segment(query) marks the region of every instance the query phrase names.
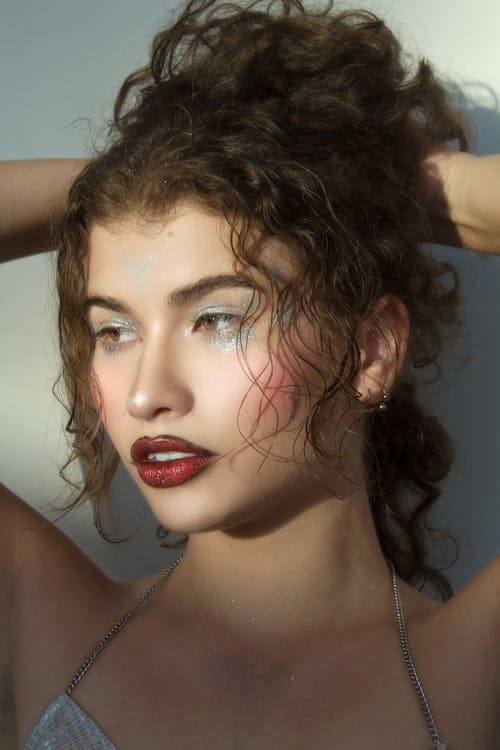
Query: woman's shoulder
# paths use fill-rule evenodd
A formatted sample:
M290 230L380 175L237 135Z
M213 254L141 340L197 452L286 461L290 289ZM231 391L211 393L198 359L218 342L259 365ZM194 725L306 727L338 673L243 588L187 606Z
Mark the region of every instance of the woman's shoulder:
M54 525L4 486L0 485L0 580L4 594L12 600L12 605L19 615L26 605L33 611L34 602L50 599L61 587L66 593L77 591L81 594L82 590L96 593L110 582L73 542Z
M107 610L112 606L120 587L112 582L57 528L6 488L0 485L0 633L0 694L4 717L14 716L13 685L14 678L16 685L15 714L37 715L45 702L63 689L82 656L111 617ZM10 747L8 740L3 744L5 734L14 731L6 721L0 729L0 744Z
M420 632L420 654L427 667L427 672L439 698L444 726L460 728L462 735L469 733L471 737L484 737L484 747L497 747L500 739L500 716L497 711L500 700L500 674L498 667L500 660L500 556L497 556L448 601L435 609L429 617L424 619Z
M4 486L0 486L0 593L3 631L11 644L20 642L29 637L31 630L41 638L58 623L69 628L71 620L82 623L82 610L92 613L100 602L108 597L114 585L76 545L52 523L46 519ZM8 651L14 656L16 650L12 648Z
M443 608L443 616L463 624L467 621L470 623L469 627L475 628L477 633L481 633L485 636L490 632L493 639L493 645L500 649L500 555L497 555L483 568L473 576L471 580L450 599Z
M497 667L500 662L500 555L497 555L466 584L443 608L443 617L452 631L457 633L457 638L462 647L475 656L482 667L485 681L492 685L497 707L500 703L500 672Z
M428 642L433 641L450 656L455 648L457 656L462 652L461 660L468 658L475 661L480 666L488 666L494 659L497 664L500 657L500 555L498 555L445 603L438 603L427 599L427 605L420 608L420 617L418 608L415 620L416 628L426 634ZM495 669L491 674L492 682L496 679L500 697L500 676Z
M402 583L401 588L410 646L414 661L437 722L450 747L499 748L500 730L498 707L500 700L500 674L497 666L500 661L500 555L478 573L450 599L443 604Z

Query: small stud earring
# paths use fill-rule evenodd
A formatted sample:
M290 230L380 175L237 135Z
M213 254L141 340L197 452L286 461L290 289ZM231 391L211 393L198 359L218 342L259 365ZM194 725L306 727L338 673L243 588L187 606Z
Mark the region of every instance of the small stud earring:
M382 387L382 389L383 395L381 403L380 401L378 405L378 410L381 411L385 411L387 408L387 403L390 398L390 393L386 391L385 387Z

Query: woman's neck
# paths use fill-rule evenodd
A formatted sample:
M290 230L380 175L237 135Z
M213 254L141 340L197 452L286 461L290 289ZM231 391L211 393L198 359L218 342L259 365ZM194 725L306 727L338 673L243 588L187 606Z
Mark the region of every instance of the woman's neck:
M339 631L393 615L389 572L378 542L366 495L361 492L351 497L335 498L310 506L285 524L265 534L243 537L227 531L212 531L191 535L184 558L165 591L178 616L186 622L197 622L231 636L258 641L282 637L284 633L291 637L333 628Z

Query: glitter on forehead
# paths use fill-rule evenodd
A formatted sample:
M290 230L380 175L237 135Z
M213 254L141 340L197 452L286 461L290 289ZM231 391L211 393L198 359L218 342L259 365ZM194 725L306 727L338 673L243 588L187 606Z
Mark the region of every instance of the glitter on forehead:
M129 276L138 288L143 289L153 274L157 269L160 261L160 257L158 253L149 253L133 259L128 265L127 271Z

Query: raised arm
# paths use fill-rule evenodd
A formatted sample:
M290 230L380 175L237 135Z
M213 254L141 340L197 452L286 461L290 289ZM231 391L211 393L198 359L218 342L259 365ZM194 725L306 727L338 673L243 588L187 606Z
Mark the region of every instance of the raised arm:
M453 150L441 145L427 146L420 163L419 184L421 198L432 226L434 241L441 244L455 245L474 250L500 255L500 155L477 156Z
M51 248L51 227L53 223L63 211L68 190L73 180L85 164L85 160L55 159L0 162L0 260L8 260L36 253Z

